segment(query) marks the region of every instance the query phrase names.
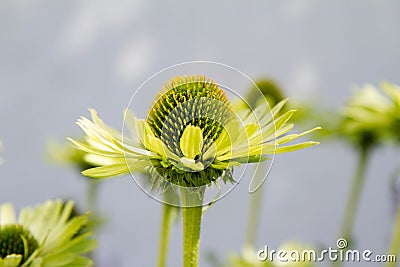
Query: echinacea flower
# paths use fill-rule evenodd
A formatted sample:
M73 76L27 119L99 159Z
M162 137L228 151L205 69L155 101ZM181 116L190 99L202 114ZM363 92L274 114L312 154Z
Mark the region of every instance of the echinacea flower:
M78 124L86 134L86 144L70 139L77 147L88 153L85 157L88 161L101 166L84 171L82 174L97 178L104 178L131 172L148 172L151 176L151 184L157 188L169 189L169 186L180 186L183 228L184 267L197 267L198 263L200 232L204 186L218 183L220 177L224 182L233 181L232 175L233 167L247 163L265 161L265 155L293 151L317 144L311 141L290 145L282 146L316 129L297 134L287 134L294 126L287 122L295 111L291 110L277 117L277 115L287 101L281 101L270 111L267 103L260 104L254 111L246 109L237 111L233 109L224 91L215 83L202 76L188 76L176 78L165 84L164 89L156 98L146 119L138 119L129 111L125 112L125 121L131 133L127 136L106 125L98 116L96 111L90 109L92 121L84 117L78 120Z
M286 144L316 129L297 134L286 134L293 129L293 124L287 123L296 110L290 110L277 117L276 116L288 100L281 101L270 111L267 103L260 104L254 111L248 110L243 110L236 112L232 108L224 92L218 85L202 76L186 76L173 79L164 86L164 91L157 96L146 119L138 119L129 112L125 112L125 121L131 129L131 135L122 137L121 133L106 125L99 117L95 110L90 110L92 121L84 117L78 120L78 124L86 134L86 144L70 139L77 147L89 153L87 157L91 161L102 166L84 171L82 174L97 178L103 178L135 171L149 171L153 177L153 183L161 183L165 181L171 184L186 187L197 187L212 184L220 177L225 181L232 181L232 168L241 164L262 161L266 159L263 155L288 152L301 149L318 143L309 141L291 145Z
M25 208L20 211L18 218L11 204L4 204L0 206L0 267L43 267L92 266L92 261L83 255L94 249L97 245L95 241L89 238L91 234L79 232L86 223L88 215L78 216L71 215L74 206L73 202L64 203L59 200L55 201L49 201L33 208Z
M386 82L381 84L384 94L372 85L366 85L356 92L343 112L344 114L344 119L342 125L343 134L347 136L357 144L366 145L374 144L381 141L388 139L400 140L400 87L396 85Z

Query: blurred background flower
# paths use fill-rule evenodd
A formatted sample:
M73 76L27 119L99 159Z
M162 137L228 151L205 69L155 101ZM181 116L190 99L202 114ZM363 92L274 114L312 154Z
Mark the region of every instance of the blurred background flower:
M88 267L93 265L93 262L84 255L97 247L97 242L91 238L92 232L82 231L86 224L88 218L87 214L78 216L73 214L74 203L70 201L64 203L58 199L57 201L50 201L32 208L25 208L21 210L18 217L17 216L12 205L8 203L0 205L0 266L5 267L32 266L38 267L67 266L77 266Z
M395 144L399 139L400 133L399 128L400 106L400 90L399 86L386 82L381 82L381 90L370 84L368 84L360 88L353 88L353 93L348 101L347 105L342 108L340 112L321 110L317 110L314 112L324 112L328 115L326 120L322 119L321 124L325 126L325 135L319 137L332 137L341 139L352 145L356 153L358 153L358 160L353 177L349 186L349 193L341 228L338 238L346 238L349 242L349 246L353 246L354 237L353 230L356 218L359 214L359 206L370 164L371 152L377 149L384 144L389 143ZM389 180L379 179L379 183L388 184ZM338 261L333 264L340 267L341 263Z
M385 82L381 84L381 90L371 85L366 85L360 88L355 88L354 93L348 104L343 110L343 114L344 118L337 133L348 139L357 146L372 146L387 141L398 142L400 139L400 87L391 83Z
M88 168L98 167L87 159L86 153L76 148L68 141L58 142L51 140L47 143L47 153L46 157L49 162L53 164L76 169L77 175L86 181L86 186L85 203L82 203L90 213L89 219L87 226L92 231L97 232L105 222L105 216L101 215L98 207L99 193L99 185L98 181L89 177L81 175L82 171ZM82 136L81 141L85 142Z
M97 167L94 165L90 162L85 159L87 153L81 150L75 148L71 143L66 140L63 142L58 142L53 140L48 142L47 147L47 154L48 160L52 163L57 164L62 166L66 166L75 168L79 173L88 168ZM85 142L83 137L79 138L76 138L76 140L81 140L81 142Z

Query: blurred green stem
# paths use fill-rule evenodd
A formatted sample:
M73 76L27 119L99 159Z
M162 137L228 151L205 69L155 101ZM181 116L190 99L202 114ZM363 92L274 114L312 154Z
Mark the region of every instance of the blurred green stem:
M87 203L89 211L92 213L92 217L93 215L94 217L97 212L98 191L98 188L99 184L97 180L88 178L90 179L89 181L87 195Z
M86 226L88 227L88 231L91 232L95 233L97 229L96 228L98 225L98 205L97 207L98 199L98 195L99 181L94 179L88 178L89 179L87 193L87 206L90 213L90 223ZM93 251L89 253L89 257L95 262L96 257L95 255L95 251Z
M348 203L347 204L344 218L343 223L341 230L341 238L351 239L351 234L357 209L363 186L365 178L365 174L366 170L369 153L369 148L360 148L359 158L355 175L353 179L351 189L349 193Z
M389 247L388 251L388 255L394 255L398 257L400 250L400 196L397 204L397 208L395 220L392 233L392 238ZM397 257L395 262L388 262L387 265L389 267L393 267L397 266ZM400 169L398 170L397 170L395 174L396 175L395 177L400 174Z
M199 257L200 233L202 214L203 191L198 194L191 192L185 188L181 190L182 205L183 229L183 258L184 267L198 267Z
M392 238L388 252L388 255L396 255L396 257L398 257L400 249L400 199L399 202L397 206L397 211L396 215L395 222L392 234ZM387 265L389 267L393 267L397 266L397 262L395 261L393 262L388 262Z
M158 264L159 267L164 267L166 266L168 251L169 238L170 234L172 212L175 207L173 207L167 204L163 204L163 211L161 228L159 253Z
M343 238L347 240L350 248L352 244L352 230L356 214L365 178L366 169L369 156L370 150L368 146L361 146L359 153L359 157L356 172L353 179L351 189L349 192L348 202L347 203L342 226L339 238ZM341 261L335 261L332 266L341 266Z
M261 205L263 192L263 186L261 185L256 191L250 194L249 214L248 217L247 227L244 246L250 248L254 248L256 244L256 240L258 231L261 209ZM254 181L261 183L261 182L264 177L267 165L264 163L260 163L257 167L255 174Z

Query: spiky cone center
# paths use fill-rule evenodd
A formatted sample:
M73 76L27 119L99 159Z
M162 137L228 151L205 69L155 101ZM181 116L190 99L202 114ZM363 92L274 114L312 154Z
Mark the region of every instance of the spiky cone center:
M29 231L20 225L6 225L0 227L0 258L4 259L6 256L15 254L22 256L21 264L25 262L29 257L39 246L38 242Z
M210 183L221 175L223 171L209 167L213 159L208 159L207 162L203 161L202 155L220 135L225 125L234 118L232 109L224 91L216 84L203 76L187 76L183 77L177 77L164 85L164 90L156 98L148 114L147 121L155 136L161 139L168 149L180 158L184 158L186 153L182 149L182 144L181 140L187 127L197 127L201 129L202 141L198 149L199 144L195 142L189 144L194 146L192 151L198 151L192 153L193 159L196 163L200 162L206 167L198 171L194 170L180 169L175 166L166 168L162 166L156 167L158 174L171 183L182 186L191 187L196 187L205 185ZM196 140L195 135L192 140Z

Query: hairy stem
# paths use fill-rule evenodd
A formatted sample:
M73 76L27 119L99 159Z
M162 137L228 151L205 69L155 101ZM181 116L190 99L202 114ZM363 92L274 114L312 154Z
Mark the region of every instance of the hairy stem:
M200 233L202 214L202 203L203 199L202 194L196 194L191 192L190 191L182 188L181 193L183 208L182 207L183 226L183 259L184 267L198 267L199 257Z

